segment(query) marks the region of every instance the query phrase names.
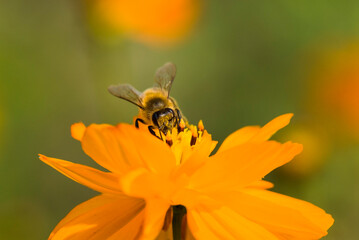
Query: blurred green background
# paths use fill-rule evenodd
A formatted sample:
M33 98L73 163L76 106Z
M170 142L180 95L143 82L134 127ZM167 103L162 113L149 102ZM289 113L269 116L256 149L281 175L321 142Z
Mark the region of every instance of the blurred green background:
M274 182L276 191L312 202L333 215L335 222L326 239L359 239L359 135L355 131L355 122L340 117L343 113L340 107L335 108L319 97L327 82L341 83L342 70L337 71L338 78L332 79L337 60L358 62L359 53L350 49L359 47L359 1L287 1L283 0L271 1L205 1L200 7L200 14L186 38L170 46L136 41L132 37L113 38L94 29L93 23L89 23L85 2L73 0L38 0L30 1L20 0L0 1L0 239L14 240L21 239L37 240L46 238L58 222L75 206L96 193L68 179L38 160L37 153L90 165L91 161L82 151L79 143L70 137L70 124L81 121L87 125L91 123L106 123L131 122L137 111L135 106L115 98L107 92L107 86L116 83L130 83L141 91L152 86L154 71L167 61L173 61L177 66L177 76L170 94L177 99L183 112L190 122L196 124L201 118L213 138L221 142L228 134L245 125L262 125L280 114L293 112L295 116L290 126L277 135L276 139L300 141L304 144L304 154L297 159L305 164L276 170L267 178ZM359 64L352 69L345 79L359 80ZM355 105L359 98L353 100L351 109L345 102L346 111L359 112ZM351 95L359 94L359 90L353 87ZM350 59L346 57L345 52L353 53Z

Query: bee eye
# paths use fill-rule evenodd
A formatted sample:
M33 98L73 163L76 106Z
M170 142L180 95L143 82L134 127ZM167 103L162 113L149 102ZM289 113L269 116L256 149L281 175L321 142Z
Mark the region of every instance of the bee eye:
M163 110L165 110L167 115L169 115L173 118L175 116L174 111L170 108L166 108Z

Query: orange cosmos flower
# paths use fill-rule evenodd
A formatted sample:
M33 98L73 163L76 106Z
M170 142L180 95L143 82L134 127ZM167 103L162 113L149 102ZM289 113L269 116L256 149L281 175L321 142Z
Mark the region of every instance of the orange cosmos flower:
M305 147L304 151L300 155L295 157L294 160L285 165L281 168L282 172L286 174L289 177L298 178L298 179L302 178L303 179L318 172L322 168L326 161L331 149L330 144L328 141L328 134L325 127L321 125L314 124L313 122L300 122L294 127L286 130L282 135L286 136L294 141L301 142Z
M359 42L354 42L341 47L337 49L332 49L322 53L312 71L311 76L308 80L310 86L312 97L308 99L308 108L315 114L321 114L324 119L322 122L331 122L330 130L340 135L346 133L358 139L359 135Z
M209 156L216 144L200 123L198 132L195 128L187 129L173 130L172 135L162 141L143 129L137 129L132 125L120 124L116 126L106 125L91 125L87 128L81 123L72 126L72 136L81 142L83 150L95 161L110 172L105 172L81 165L40 155L40 159L68 177L102 194L77 206L59 223L50 235L50 239L155 239L162 229L167 229L170 217L178 218L178 210L185 209L186 213L183 223L196 239L318 239L327 234L327 229L334 223L332 217L321 209L307 202L285 196L266 190L274 185L261 179L274 169L288 162L296 155L302 151L302 145L290 142L282 143L267 140L277 131L288 124L292 114L287 114L274 119L262 128L254 126L242 128L230 135L223 143L215 155Z
M194 24L195 21L198 16L200 0L173 0L169 1L161 0L90 0L91 8L95 18L101 21L111 30L115 32L130 36L143 42L150 43L167 43L175 41L186 35Z

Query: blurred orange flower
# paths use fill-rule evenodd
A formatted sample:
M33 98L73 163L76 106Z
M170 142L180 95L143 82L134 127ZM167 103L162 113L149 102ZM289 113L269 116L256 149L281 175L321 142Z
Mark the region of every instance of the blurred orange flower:
M322 55L318 63L314 67L314 72L310 79L310 85L313 86L312 94L313 96L310 100L310 108L316 113L321 113L325 119L333 121L334 128L330 128L335 131L340 128L341 132L346 132L355 137L359 137L359 43L353 43L339 49L328 51Z
M81 142L84 152L110 172L105 172L81 165L40 155L41 160L75 181L93 189L101 194L77 206L58 224L51 234L50 239L155 239L171 217L175 218L175 210L181 207L186 209L185 221L190 231L196 239L318 239L327 234L327 229L334 223L332 217L321 209L307 202L285 196L266 190L274 185L261 179L274 169L288 162L296 155L302 151L302 145L290 142L282 143L268 140L275 132L289 123L292 114L287 114L274 119L262 128L255 126L245 127L231 134L223 143L215 155L209 156L216 144L200 123L198 132L195 127L178 132L174 129L172 135L163 140L158 139L143 129L137 129L132 125L120 124L116 126L106 125L91 125L87 128L81 123L72 126L72 136Z
M301 123L285 131L284 136L285 136L294 141L300 142L304 145L304 149L302 153L294 158L294 160L285 165L281 169L281 171L291 177L298 178L305 178L312 174L316 173L325 163L329 154L331 148L328 141L328 135L326 129L322 126L311 123Z
M156 0L86 0L90 4L93 17L101 22L109 29L113 32L123 34L146 43L158 44L171 43L179 40L185 36L191 29L198 18L199 12L200 0L170 0L172 1Z

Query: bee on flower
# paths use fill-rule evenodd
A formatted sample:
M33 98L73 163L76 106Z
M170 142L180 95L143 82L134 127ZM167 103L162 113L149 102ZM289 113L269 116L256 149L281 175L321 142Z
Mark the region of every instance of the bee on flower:
M92 124L86 127L83 123L77 123L71 126L72 137L80 142L84 152L108 171L102 171L86 166L46 156L40 154L40 160L75 181L97 191L99 195L77 206L61 220L49 236L50 240L117 239L168 239L169 235L173 240L186 239L233 239L237 240L260 239L278 240L285 239L319 239L325 235L335 220L323 210L307 202L269 191L273 184L262 179L271 171L287 163L302 151L302 145L288 141L284 143L269 140L272 135L289 123L293 114L284 114L274 119L262 127L256 126L243 127L227 137L221 145L216 153L212 154L217 142L213 140L201 120L197 126L186 123L182 118L164 132L160 125L154 124L153 118L143 119L145 124L132 125L126 124L111 125L105 124ZM163 138L157 136L159 132L163 132ZM149 132L148 124L154 127Z
M154 129L158 130L162 139L162 133L165 135L174 128L179 128L181 121L186 125L187 122L177 104L176 100L169 95L176 73L176 66L172 63L167 63L158 69L155 75L155 86L146 90L142 93L140 92L132 86L128 84L111 85L108 89L111 94L122 99L123 99L128 101L139 107L139 116L135 120L135 126L139 128L139 122L146 124L151 133L156 136Z

